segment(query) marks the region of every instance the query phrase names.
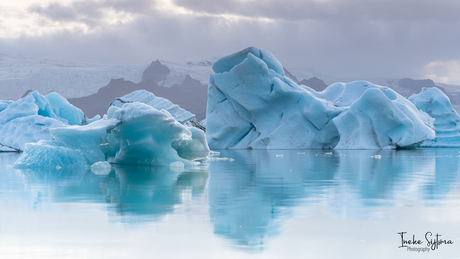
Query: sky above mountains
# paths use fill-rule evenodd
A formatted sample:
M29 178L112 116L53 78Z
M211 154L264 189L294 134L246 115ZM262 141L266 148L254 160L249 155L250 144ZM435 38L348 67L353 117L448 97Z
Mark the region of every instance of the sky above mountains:
M268 49L287 67L309 69L334 76L367 77L397 77L430 78L438 82L460 84L460 15L460 2L456 0L318 0L309 1L287 0L138 0L8 0L0 2L0 54L54 56L69 58L83 58L102 62L121 63L148 63L155 59L174 60L195 60L217 55L227 55L250 46Z

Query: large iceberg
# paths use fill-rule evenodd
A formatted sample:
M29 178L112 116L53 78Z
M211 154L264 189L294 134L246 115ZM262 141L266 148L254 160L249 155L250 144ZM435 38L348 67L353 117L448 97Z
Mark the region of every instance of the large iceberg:
M427 114L419 110L409 101L389 88L375 85L369 82L359 81L347 84L337 83L330 86L322 92L317 92L308 87L298 85L285 76L282 66L272 54L265 50L250 47L242 51L222 58L215 62L213 66L214 73L209 79L206 132L209 146L213 149L380 149L410 147L435 137L433 121Z
M460 117L457 112L453 108L449 99L440 89L435 87L431 88L423 88L419 94L415 94L407 99L413 103L422 111L425 112L435 119L434 124L437 138L423 142L420 146L425 147L460 147Z
M194 160L206 157L210 151L207 144L204 132L194 128L188 128L179 122L166 110L158 110L149 105L139 102L127 102L120 107L115 105L111 106L104 118L84 126L66 126L50 129L50 133L55 140L42 140L37 143L29 143L25 145L24 154L13 164L17 168L63 168L88 167L97 163L107 161L111 163L162 166L176 165L186 166L195 164Z
M49 132L50 128L61 127L67 125L80 125L92 122L86 118L81 110L73 106L63 97L56 93L51 93L44 96L35 91L30 93L25 97L14 102L10 101L0 101L0 151L22 151L26 143L32 142L36 142L40 140L52 140L53 138Z

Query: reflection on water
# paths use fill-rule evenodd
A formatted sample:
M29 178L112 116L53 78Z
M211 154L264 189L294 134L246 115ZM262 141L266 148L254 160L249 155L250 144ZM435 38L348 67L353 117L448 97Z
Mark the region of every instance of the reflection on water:
M114 165L110 174L106 176L97 175L88 170L39 170L19 169L15 170L23 181L23 186L17 186L19 190L24 188L32 197L34 208L51 203L103 203L108 204L107 209L115 216L121 216L121 220L133 223L137 221L148 221L155 220L160 216L174 212L175 205L180 204L186 200L204 192L209 176L209 171L199 168L188 170L177 171L166 168L161 168L138 166L128 166Z
M215 229L215 233L235 241L240 246L261 249L269 236L275 235L282 231L283 221L291 215L293 206L312 207L320 207L330 212L332 217L347 219L370 219L386 217L386 211L373 210L372 207L415 206L415 204L423 206L440 205L426 200L440 200L448 198L452 188L459 186L459 151L452 149L425 149L423 150L350 150L328 151L316 150L296 151L288 150L266 151L224 151L220 155L234 158L235 162L212 163L209 169L212 175L208 189L210 213Z
M95 175L91 171L79 170L59 170L51 171L17 170L7 167L19 157L15 154L0 153L0 205L23 204L36 213L53 204L105 204L102 208L108 212L109 219L126 224L147 224L151 222L161 223L165 215L194 213L189 211L177 211L177 206L189 200L204 199L209 213L210 224L217 238L229 241L232 247L242 251L261 252L266 250L268 241L283 234L286 221L293 218L309 218L316 211L321 211L327 219L336 219L346 222L351 220L360 221L393 218L392 210L399 207L434 208L445 206L446 202L459 201L459 168L460 154L458 149L423 149L419 150L338 150L333 151L313 150L284 150L266 151L232 150L222 151L219 157L227 157L235 160L211 160L205 165L183 171L175 171L167 168L136 167L115 165L108 176ZM196 231L197 237L204 234Z

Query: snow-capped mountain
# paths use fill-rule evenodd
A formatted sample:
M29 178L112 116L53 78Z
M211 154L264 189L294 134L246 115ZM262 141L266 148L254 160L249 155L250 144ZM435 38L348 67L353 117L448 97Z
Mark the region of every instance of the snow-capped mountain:
M13 56L0 54L0 99L5 100L16 100L22 97L27 90L37 90L42 94L46 94L55 91L67 98L73 98L87 96L97 92L98 89L106 85L114 78L123 78L137 83L141 81L142 74L147 65L145 64L135 64L131 65L119 64L102 64L95 62L83 60L68 60L56 58L52 59L37 57L31 57Z
M84 60L69 60L57 58L25 57L0 54L0 100L17 100L30 91L37 90L42 94L47 94L54 91L69 99L69 101L80 108L90 117L96 114L103 114L114 97L125 95L133 90L145 89L170 100L197 114L197 118L204 118L207 96L207 88L209 76L214 73L211 65L220 58L214 57L196 61L189 61L175 62L163 60L156 60L149 64L105 64ZM460 86L436 83L430 80L419 80L379 77L381 78L341 78L318 73L312 70L302 70L294 68L285 69L285 74L297 83L306 85L320 92L331 84L337 82L349 82L357 80L365 80L383 86L388 86L405 97L421 91L422 87L428 87L437 86L447 94L455 108L460 108Z

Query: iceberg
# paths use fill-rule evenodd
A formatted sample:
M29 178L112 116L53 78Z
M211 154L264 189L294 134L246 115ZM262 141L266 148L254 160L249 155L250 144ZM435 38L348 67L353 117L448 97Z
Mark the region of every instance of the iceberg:
M0 101L0 151L23 151L26 143L32 142L36 142L40 140L52 140L53 138L49 133L50 128L61 127L67 125L81 125L91 121L86 119L82 111L69 103L65 98L54 92L44 96L35 91L30 93L25 97L16 101Z
M183 124L194 119L195 119L195 115L166 99L164 98L155 96L154 94L145 90L138 90L133 92L122 97L116 98L111 104L111 106L122 107L126 103L138 102L146 104L158 110L166 110L179 122Z
M205 158L209 153L209 149L207 145L202 145L201 149L189 146L194 140L192 136L192 132L172 117L170 113L165 110L158 110L145 104L136 102L134 103L125 103L121 109L113 105L108 112L108 118L114 118L121 122L111 133L115 142L110 144L117 146L117 151L114 156L110 155L108 161L113 163L167 166L171 163L178 161L187 165L191 165L189 158L187 151L194 153L200 153L201 150L203 155L193 158Z
M50 135L55 138L52 140L41 140L37 143L26 143L22 156L13 164L17 168L54 168L58 166L62 168L71 168L86 167L100 161L105 161L105 155L99 147L108 133L120 123L117 119L106 120L103 119L96 122L82 126L73 126L54 128L50 129Z
M440 89L435 87L431 88L422 88L422 90L419 94L415 94L408 98L417 108L426 113L435 119L434 124L436 135L434 139L425 141L419 146L424 147L460 147L460 117L453 107L449 99Z
M206 136L210 149L382 149L389 149L414 146L424 141L435 138L433 119L418 109L415 105L388 87L378 86L368 82L358 81L347 84L335 83L320 93L306 86L300 86L285 76L282 66L272 54L267 51L251 47L237 53L221 58L212 65L215 72L209 79L206 124Z
M347 84L339 83L332 85L324 91L321 95L328 99L338 106L346 107L348 108L332 120L340 134L340 140L335 149L390 149L404 147L410 147L427 140L435 137L433 129L433 119L419 110L409 101L389 88L375 85L368 82L361 81L358 81ZM340 91L340 95L336 94Z
M0 100L0 112L7 108L7 106L9 106L12 102L13 104L13 101L7 100Z
M50 133L55 140L42 140L37 143L26 143L23 155L14 163L14 168L54 168L58 166L62 168L76 168L94 166L98 169L98 162L108 162L118 164L128 164L158 166L168 166L172 163L179 162L187 166L197 164L193 160L206 157L210 152L203 132L198 133L199 129L189 129L178 121L166 110L158 110L146 104L138 102L126 103L121 107L111 106L104 118L86 125L65 126L50 129Z

